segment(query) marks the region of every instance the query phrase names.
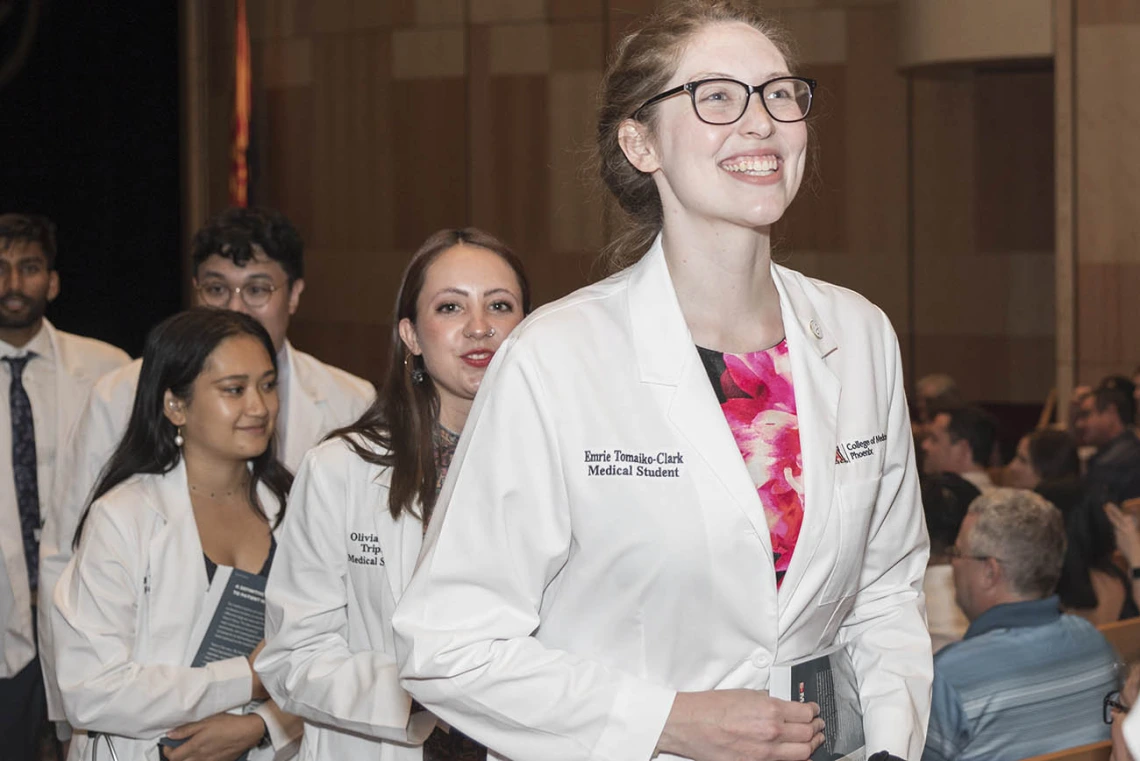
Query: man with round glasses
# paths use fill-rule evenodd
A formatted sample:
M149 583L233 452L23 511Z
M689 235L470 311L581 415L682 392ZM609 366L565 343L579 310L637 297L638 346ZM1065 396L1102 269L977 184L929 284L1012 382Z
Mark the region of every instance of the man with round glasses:
M295 349L287 339L288 322L297 309L304 289L303 243L297 230L284 215L272 209L232 208L216 216L195 234L191 247L194 270L193 287L198 305L235 310L251 315L267 329L278 355L280 411L277 419L278 457L295 472L305 452L332 430L353 423L374 399L375 391L370 383ZM47 511L48 519L42 531L39 606L41 651L50 653L51 634L48 628L54 585L72 553L72 537L92 486L125 430L131 412L141 367L140 359L102 377L93 387L84 411L60 455L56 509ZM61 722L64 717L51 667L52 657L44 657L50 719Z

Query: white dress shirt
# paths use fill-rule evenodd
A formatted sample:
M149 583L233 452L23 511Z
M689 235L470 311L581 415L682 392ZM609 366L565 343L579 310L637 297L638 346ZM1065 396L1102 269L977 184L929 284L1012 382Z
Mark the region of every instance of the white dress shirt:
M962 639L969 625L969 621L958 605L953 577L953 570L950 564L928 565L924 580L927 615L933 650L936 653L948 644Z

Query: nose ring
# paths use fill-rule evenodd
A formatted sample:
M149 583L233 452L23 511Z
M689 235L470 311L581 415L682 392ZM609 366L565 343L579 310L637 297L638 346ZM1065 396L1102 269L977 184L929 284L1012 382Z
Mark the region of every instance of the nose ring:
M496 329L492 327L484 331L472 331L464 335L469 338L477 340L484 338L493 338L496 334Z

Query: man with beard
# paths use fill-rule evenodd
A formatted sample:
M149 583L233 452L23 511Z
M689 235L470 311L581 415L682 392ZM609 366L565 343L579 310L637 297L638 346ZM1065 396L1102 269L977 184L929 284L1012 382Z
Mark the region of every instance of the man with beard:
M0 744L6 759L38 759L40 734L46 722L46 701L36 643L34 608L38 581L40 530L54 496L57 449L81 412L89 390L99 377L129 362L129 355L109 344L59 331L44 316L47 305L59 295L61 281L55 269L56 243L54 225L44 217L19 214L0 214L0 559L0 718Z

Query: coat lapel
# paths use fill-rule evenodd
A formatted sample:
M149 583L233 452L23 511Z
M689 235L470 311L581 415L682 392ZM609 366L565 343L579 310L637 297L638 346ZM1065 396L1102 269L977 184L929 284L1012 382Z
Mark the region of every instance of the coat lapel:
M837 438L837 420L841 383L824 359L838 348L832 332L815 309L797 276L774 264L772 272L781 300L781 309L791 364L798 419L804 479L804 519L790 565L780 590L781 611L795 592L819 545L832 508Z
M317 443L324 429L321 405L324 399L320 387L312 381L302 363L296 362L296 351L286 342L284 352L287 371L285 376L288 387L286 391L287 408L284 420L287 431L279 426L278 439L283 443L279 449L279 458L291 471L296 472L306 452Z
M150 629L152 640L150 647L157 653L156 662L190 664L200 643L190 641L190 634L199 618L209 585L206 574L205 557L191 503L184 460L180 460L177 466L165 475L151 476L155 497L152 503L160 518L149 545L149 562L144 587L149 589L148 605L154 606L149 613ZM277 500L262 483L257 494L271 525L275 522L280 506Z
M194 653L186 654L191 645L188 641L190 629L185 622L197 619L208 586L203 552L190 500L184 461L180 460L173 470L161 476L150 476L155 494L153 506L160 518L150 542L149 561L144 588L149 590L148 598L151 644L155 662L189 663Z
M55 388L56 415L55 430L57 453L56 460L57 466L61 464L60 458L71 433L71 427L80 416L91 387L98 378L82 363L81 359L68 350L67 344L59 340L58 331L45 318L44 325L56 359ZM49 494L41 492L41 518L46 509L55 509L57 495L62 494L63 482L68 477L61 467L56 467Z
M642 383L672 387L667 414L670 421L731 497L734 507L742 512L764 545L769 563L772 557L770 535L763 509L749 474L719 405L680 308L659 239L630 274L629 292L631 319L640 375ZM702 494L707 491L698 483L697 488Z

